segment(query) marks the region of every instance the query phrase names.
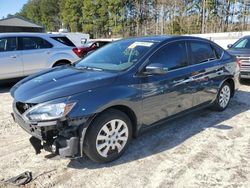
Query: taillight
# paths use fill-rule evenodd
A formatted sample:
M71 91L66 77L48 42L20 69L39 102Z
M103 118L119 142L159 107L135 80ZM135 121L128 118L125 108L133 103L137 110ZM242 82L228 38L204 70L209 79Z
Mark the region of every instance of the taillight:
M241 67L241 63L240 59L237 58L236 60L236 64L240 67Z
M72 49L75 54L79 57L81 58L82 56L82 49L80 48L74 48Z

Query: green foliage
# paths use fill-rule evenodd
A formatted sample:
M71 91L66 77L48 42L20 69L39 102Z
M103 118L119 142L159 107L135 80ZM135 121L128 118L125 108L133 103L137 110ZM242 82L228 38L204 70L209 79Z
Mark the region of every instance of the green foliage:
M61 0L60 7L61 12L61 16L64 26L64 27L68 28L71 32L80 32L82 31L83 23L82 25L83 20L83 16L82 11L81 9L83 5L83 1L81 0Z
M37 23L42 24L41 16L40 5L41 1L39 0L29 0L28 3L23 6L19 14L20 15L29 19Z
M18 14L40 24L44 25L47 31L56 31L62 27L69 29L72 32L83 32L88 33L97 38L102 37L120 37L137 35L160 34L186 34L205 32L210 32L237 31L247 29L250 5L246 0L237 1L235 0L182 0L178 1L172 0L29 0Z
M57 0L40 0L40 11L42 24L45 25L47 30L49 31L53 31L57 30L61 27L60 14L59 1Z
M25 4L18 15L28 18L28 19L45 26L47 31L55 31L59 29L61 25L61 23L59 15L60 10L58 0L29 0L27 4Z

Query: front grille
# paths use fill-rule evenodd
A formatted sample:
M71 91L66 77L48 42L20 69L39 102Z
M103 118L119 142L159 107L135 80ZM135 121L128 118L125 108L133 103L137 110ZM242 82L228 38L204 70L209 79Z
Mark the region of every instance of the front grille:
M241 65L241 69L240 67L241 72L250 72L250 57L244 57L238 56L237 57L240 61Z
M35 105L37 104L33 104L29 103L16 102L16 108L20 114L22 114L30 108Z

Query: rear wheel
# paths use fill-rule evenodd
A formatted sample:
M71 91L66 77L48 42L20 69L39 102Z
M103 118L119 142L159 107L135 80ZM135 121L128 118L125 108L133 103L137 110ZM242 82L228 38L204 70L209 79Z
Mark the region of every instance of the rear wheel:
M128 116L124 113L120 111L111 109L105 112L96 118L90 126L86 134L85 142L83 148L86 155L92 160L101 163L109 162L114 160L121 156L124 151L131 140L132 136L132 127L131 122Z
M231 91L231 87L229 83L227 82L225 82L221 87L219 91L217 96L216 101L215 101L213 106L215 110L220 111L222 111L226 109L230 101L232 92Z

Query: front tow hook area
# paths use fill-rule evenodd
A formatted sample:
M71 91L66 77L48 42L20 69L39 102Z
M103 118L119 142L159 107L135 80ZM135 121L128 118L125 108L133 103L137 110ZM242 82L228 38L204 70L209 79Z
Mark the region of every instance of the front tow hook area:
M36 155L37 154L40 154L41 153L41 149L43 149L43 147L41 143L41 142L42 141L37 138L33 136L29 139L29 140L31 144L35 150Z
M33 136L29 139L29 140L34 149L36 154L40 154L42 149L43 149L46 151L51 152L53 156L58 155L62 156L63 157L75 157L78 155L79 151L79 139L78 137L74 137L66 138L62 136L58 136L55 140L54 139L52 144L52 142L46 143L43 142L39 139Z

